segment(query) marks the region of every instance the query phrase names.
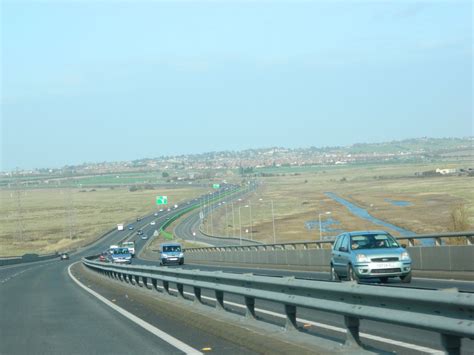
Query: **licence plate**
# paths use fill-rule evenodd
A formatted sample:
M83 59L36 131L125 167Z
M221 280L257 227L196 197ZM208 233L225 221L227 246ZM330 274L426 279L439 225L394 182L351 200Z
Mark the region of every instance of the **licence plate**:
M169 260L176 261L178 259L176 258L169 258Z
M392 268L396 268L398 266L397 263L392 263L388 262L390 263L374 263L372 266L373 269L377 269Z

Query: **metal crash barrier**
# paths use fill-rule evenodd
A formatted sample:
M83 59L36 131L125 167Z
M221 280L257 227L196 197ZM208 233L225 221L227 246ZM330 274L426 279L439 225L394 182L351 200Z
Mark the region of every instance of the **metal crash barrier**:
M83 258L83 264L96 271L113 279L133 285L140 286L140 280L146 288L158 290L158 285L162 286L165 293L170 294L169 283L177 284L178 297L184 298L184 286L192 287L194 295L194 302L202 303L201 298L202 289L214 290L217 310L225 312L224 299L226 294L233 294L243 296L245 301L247 319L256 319L255 308L255 300L265 300L283 304L286 315L286 329L297 330L297 314L299 308L305 308L333 313L343 316L346 329L345 346L358 347L362 345L359 336L359 328L361 320L369 320L421 329L439 333L445 351L450 354L460 354L462 338L474 339L474 294L461 292L455 289L443 290L430 290L373 286L348 282L343 283L307 280L290 277L272 277L249 274L238 274L193 270L173 269L164 267L106 264Z

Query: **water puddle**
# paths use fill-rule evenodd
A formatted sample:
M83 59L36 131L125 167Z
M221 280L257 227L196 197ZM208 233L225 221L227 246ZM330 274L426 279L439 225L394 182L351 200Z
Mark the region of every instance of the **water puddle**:
M333 225L339 225L342 223L330 217L329 218L325 218L321 220L321 231L325 233L331 233L333 237L334 236L345 232L347 230L335 228L330 227ZM311 230L319 230L319 220L314 220L316 221L309 221L305 222L305 225L306 229Z
M407 201L396 200L388 199L387 198L383 200L387 202L388 202L395 206L404 207L414 205L411 202Z

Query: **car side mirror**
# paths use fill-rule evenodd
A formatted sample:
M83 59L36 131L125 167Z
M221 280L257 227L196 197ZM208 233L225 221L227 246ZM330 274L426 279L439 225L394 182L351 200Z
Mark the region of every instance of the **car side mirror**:
M408 246L405 244L401 244L402 248L406 248Z
M343 246L342 245L339 249L339 251L343 252L347 252L347 248Z

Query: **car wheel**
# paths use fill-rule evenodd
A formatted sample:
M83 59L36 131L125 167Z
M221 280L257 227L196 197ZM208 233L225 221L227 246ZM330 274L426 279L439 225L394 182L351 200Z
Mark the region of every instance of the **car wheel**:
M349 266L347 276L348 281L354 281L359 282L359 278L355 272L352 266L350 264Z
M388 281L388 277L381 277L380 280L381 283L387 283Z
M331 265L330 276L331 277L331 281L339 281L340 279L336 271L335 270L333 265Z
M183 265L184 263L183 259L182 261L179 261L179 265Z
M401 282L404 283L410 283L412 278L412 276L411 272L409 273L408 274L404 276L400 276Z

